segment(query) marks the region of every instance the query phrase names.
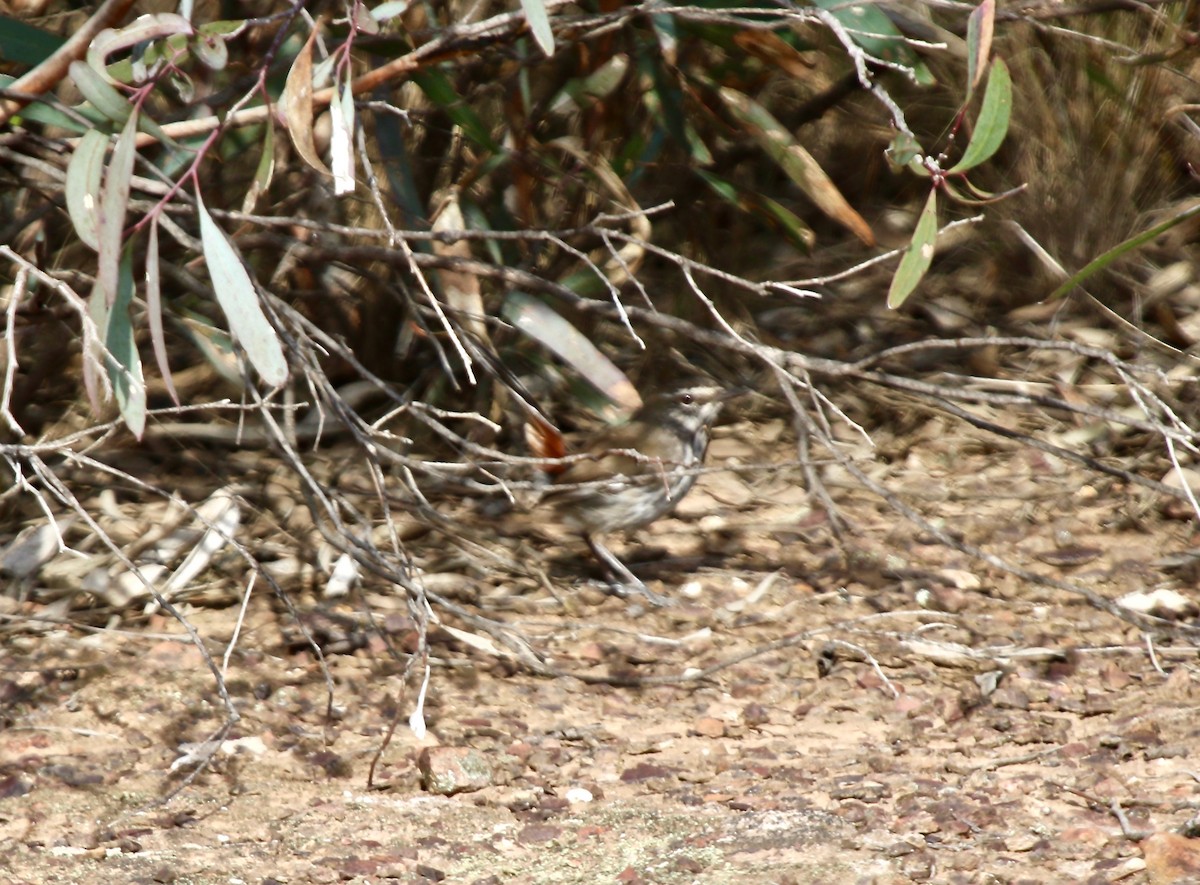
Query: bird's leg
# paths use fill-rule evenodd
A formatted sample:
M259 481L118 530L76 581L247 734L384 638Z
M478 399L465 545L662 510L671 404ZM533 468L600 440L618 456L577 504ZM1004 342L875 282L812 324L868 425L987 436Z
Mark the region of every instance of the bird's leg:
M593 535L584 533L584 539L595 556L600 562L607 573L615 593L622 597L628 596L631 591L641 595L652 605L660 607L671 605L671 600L651 591L609 550Z

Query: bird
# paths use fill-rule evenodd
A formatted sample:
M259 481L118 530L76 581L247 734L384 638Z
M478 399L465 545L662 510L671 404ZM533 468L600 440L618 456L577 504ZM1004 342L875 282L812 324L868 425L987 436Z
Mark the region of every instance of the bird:
M649 397L626 423L602 430L589 438L582 453L589 457L574 461L554 478L554 484L541 500L552 507L561 524L580 535L604 569L615 591L622 596L634 591L656 606L669 604L669 600L649 590L602 542L600 535L643 527L671 513L694 485L707 450L711 429L725 401L742 391L696 384Z

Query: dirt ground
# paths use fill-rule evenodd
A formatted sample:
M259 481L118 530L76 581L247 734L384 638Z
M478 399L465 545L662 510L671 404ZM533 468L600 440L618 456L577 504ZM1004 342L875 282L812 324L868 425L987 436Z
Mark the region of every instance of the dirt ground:
M1193 644L1144 634L1072 593L1013 577L943 546L830 465L821 473L850 528L842 544L808 498L785 424L733 422L718 429L706 475L678 511L621 548L650 586L677 600L661 610L605 595L577 544L496 538L508 554L544 559L553 592L522 576L463 569L435 542L410 544L432 587L507 625L567 676L533 676L501 649L435 628L423 739L406 725L420 680L411 678L398 711L403 659L387 652L412 638L407 608L394 592L368 580L359 596L329 601L301 591L293 599L327 652L333 708L320 665L272 594L256 588L228 662L228 687L240 714L212 765L165 803L192 769L188 753L217 732L226 717L211 674L176 622L159 612L93 627L24 621L47 607L5 598L10 627L0 651L0 883L596 883L1200 883L1199 661ZM1194 575L1172 558L1196 545L1191 522L1170 518L1145 494L1029 450L932 420L900 440L876 433L876 451L846 437L871 474L953 534L1035 572L1074 583L1111 598L1169 586L1194 597ZM181 608L221 666L241 608L196 599ZM397 711L401 721L368 786L368 770ZM229 572L234 598L246 584ZM380 630L368 629L364 599Z

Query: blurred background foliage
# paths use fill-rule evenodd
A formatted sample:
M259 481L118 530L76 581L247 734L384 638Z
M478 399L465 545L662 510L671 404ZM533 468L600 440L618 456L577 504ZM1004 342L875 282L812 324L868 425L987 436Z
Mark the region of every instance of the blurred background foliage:
M702 327L720 329L714 309L744 336L840 360L926 336L1051 330L1068 316L1111 332L1114 320L1086 301L1040 303L1064 275L1195 200L1197 9L1183 2L996 5L993 53L1013 72L1012 127L1000 151L970 176L986 192L1024 191L983 207L943 201L940 222L979 216L941 237L931 274L900 312L883 303L895 262L862 264L910 241L931 180L888 163L899 113L924 151L951 165L970 137L971 113L950 141L966 93L969 3L691 3L411 2L366 5L196 2L189 18L202 32L175 42L173 61L138 73L138 47L106 59L123 97L176 135L177 146L141 141L123 242L133 268L145 263L147 218L162 218L163 329L174 383L185 403L225 394L234 380L223 316L205 289L192 192L198 190L260 284L349 348L322 366L336 383L356 377L355 361L384 380L403 382L407 397L463 406L449 379L465 380L453 337L462 336L546 395L562 380L553 331L524 336L512 329L512 291L545 280L534 296L577 327L640 384L663 374L662 357L682 347L685 359L711 370L714 354L655 323L634 323L645 348L612 310L581 309L565 292L611 305L614 297ZM88 108L71 78L62 76L40 104L13 117L0 137L0 243L84 293L97 267L64 209L64 177L82 127L121 128ZM1193 224L1187 222L1089 280L1089 291L1119 318L1181 349L1200 341ZM35 436L57 421L82 422L78 316L42 282L11 317L19 362L10 403L22 429ZM357 186L346 195L296 147L305 111L289 106L285 86L314 26L317 95L409 58L414 64L355 93L354 122L337 119L319 96L311 121L314 148L327 164L340 127L353 138ZM0 2L0 73L19 78L96 11L70 2ZM791 149L845 199L845 209L830 210L772 154L749 120L772 117ZM261 106L269 97L276 118L191 131L188 123ZM136 281L131 324L143 359L149 354L153 311ZM553 27L550 57L526 24L539 8ZM387 233L463 230L496 234L456 240ZM76 129L39 117L34 108L75 109ZM168 405L167 389L147 370L150 406ZM124 16L178 11L166 3L139 2ZM1146 344L1118 324L1116 340L1135 348ZM0 273L9 285L18 268L6 260Z

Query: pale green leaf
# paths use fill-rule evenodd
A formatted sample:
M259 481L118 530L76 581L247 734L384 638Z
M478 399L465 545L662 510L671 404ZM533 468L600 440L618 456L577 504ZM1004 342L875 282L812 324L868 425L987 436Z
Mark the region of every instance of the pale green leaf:
M217 225L207 210L198 189L196 195L202 245L214 293L229 323L231 333L244 350L248 359L265 383L273 387L281 386L288 379L288 367L278 336L264 314L256 289L245 267L225 234Z
M887 302L888 307L895 309L900 307L908 297L916 288L930 267L934 254L938 227L937 212L937 190L932 189L916 225L912 239L903 256L890 285Z
M179 406L180 400L175 388L166 350L161 292L161 275L159 262L158 223L157 217L153 217L150 223L145 262L145 293L148 323L151 335L152 347L158 367L168 393L174 403Z
M132 268L132 249L126 249L121 260L115 301L109 311L105 344L109 356L108 373L120 414L135 437L140 440L144 432L146 420L146 391L140 356L137 350L130 312L134 288Z
M137 113L130 115L116 143L104 181L98 208L97 234L98 240L97 273L93 292L102 294L105 304L111 307L117 295L118 271L123 242L124 224L131 192L132 178L136 156Z
M69 216L76 231L82 241L94 250L99 250L98 220L100 209L101 185L104 160L109 140L108 136L98 130L92 129L85 133L77 145L68 164L65 185L65 200Z
M141 15L130 24L120 29L103 29L90 43L87 53L87 63L102 77L114 83L106 67L108 56L121 50L130 48L138 44L177 34L193 34L193 27L187 19L177 14L164 12Z
M77 60L70 63L69 70L72 79L86 100L105 117L119 124L124 124L133 112L133 104L93 68L85 62ZM179 147L162 129L156 122L143 114L139 114L139 128L168 146Z
M225 68L229 59L228 47L226 41L218 35L200 33L191 43L191 48L197 59L206 67L214 71L219 71Z
M372 18L381 23L385 22L404 13L410 5L409 0L386 0L386 2L381 3L370 11Z
M509 292L502 309L502 315L518 329L550 350L611 401L630 411L640 406L640 397L624 373L585 336L567 320L543 302L521 292Z
M254 178L243 200L242 209L243 213L249 214L253 212L258 197L268 189L272 180L275 163L274 140L274 125L269 121L264 128L264 136L262 152L256 170Z
M355 108L350 83L347 81L331 103L330 167L334 177L334 193L338 196L355 191L355 171L353 145L354 117Z
M68 72L85 99L103 115L116 123L123 124L129 119L133 109L131 103L98 72L85 62L77 60L70 63Z
M521 5L530 28L536 42L544 54L548 57L552 56L554 52L554 37L544 0L521 0Z

